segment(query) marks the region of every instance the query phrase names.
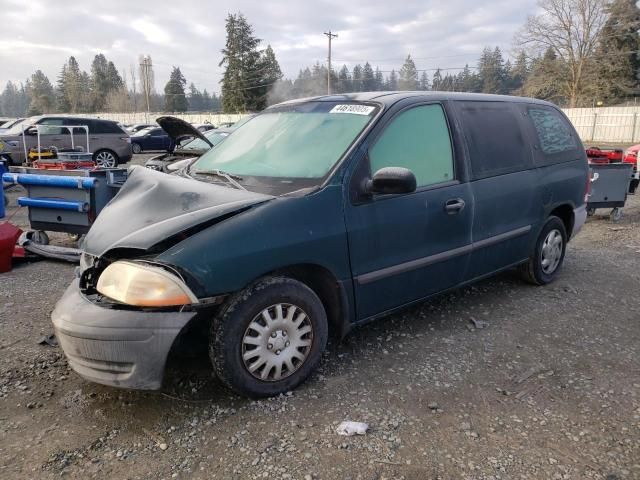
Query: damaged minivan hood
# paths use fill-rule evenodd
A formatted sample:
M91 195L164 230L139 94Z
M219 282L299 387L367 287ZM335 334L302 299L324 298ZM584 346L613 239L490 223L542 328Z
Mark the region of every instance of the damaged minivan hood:
M129 248L146 250L168 238L204 223L274 198L268 195L216 185L163 173L137 166L131 169L127 180L118 193L101 212L88 233L83 246L84 251L95 256L101 256L108 251L115 248Z

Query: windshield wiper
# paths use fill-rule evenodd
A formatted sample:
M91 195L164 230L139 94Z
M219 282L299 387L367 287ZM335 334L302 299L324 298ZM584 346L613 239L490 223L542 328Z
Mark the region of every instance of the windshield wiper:
M231 184L238 189L247 190L245 187L240 184L237 180L242 180L241 176L236 175L217 169L213 169L211 170L196 170L191 173L195 173L193 174L207 175L221 177L227 180Z

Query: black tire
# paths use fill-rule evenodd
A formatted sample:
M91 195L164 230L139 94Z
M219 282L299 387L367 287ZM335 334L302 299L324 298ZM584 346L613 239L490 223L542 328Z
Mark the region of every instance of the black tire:
M555 216L550 216L544 225L536 241L534 249L528 261L521 266L521 275L524 280L535 285L545 285L553 281L556 277L562 266L566 251L567 239L567 235L565 226L561 219ZM556 266L550 271L547 267L543 266L543 247L550 234L554 230L560 234L562 242L559 259Z
M321 301L311 289L302 283L287 277L267 277L260 280L232 296L216 315L211 326L209 345L209 352L215 373L226 386L240 394L252 397L264 397L277 395L293 389L306 380L319 364L322 354L325 349L328 335L327 317ZM289 375L279 379L263 380L257 378L250 372L243 359L243 351L247 337L251 325L260 320L262 312L278 304L298 307L306 316L298 328L304 323L306 328L311 325L311 337L305 338L311 344L307 347L300 347L306 356L290 373L283 364L280 372ZM272 331L264 337L269 343L269 352L263 348L261 357L269 358L276 362L282 362L282 358L276 358L270 342L277 331ZM276 369L268 363L261 371L268 369L267 376ZM269 325L265 320L264 325L269 329ZM287 341L286 348L292 348ZM282 341L283 337L272 341ZM261 369L257 369L255 374L259 374ZM282 335L279 329L277 335Z
M142 152L142 148L140 144L134 142L133 144L132 142L132 152L135 154L139 154Z

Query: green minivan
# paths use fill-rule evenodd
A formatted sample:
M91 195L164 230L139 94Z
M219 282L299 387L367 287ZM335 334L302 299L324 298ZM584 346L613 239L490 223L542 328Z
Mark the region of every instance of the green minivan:
M242 394L254 397L275 395L290 390L305 380L318 364L330 333L341 339L351 328L429 297L516 266L527 281L543 286L558 276L568 243L585 222L589 180L586 156L578 136L564 114L551 103L525 98L457 93L421 92L377 92L327 96L286 102L266 109L185 169L170 175L135 166L120 192L101 213L85 239L80 269L51 315L57 336L72 368L87 380L125 388L160 389L168 354L178 342L194 342L204 336L188 334L205 331L213 370L224 384Z

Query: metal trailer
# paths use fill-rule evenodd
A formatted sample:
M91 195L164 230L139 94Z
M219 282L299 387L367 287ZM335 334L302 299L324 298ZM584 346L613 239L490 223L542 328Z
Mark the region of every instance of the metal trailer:
M30 156L30 151L27 149L25 131L31 128L35 128L37 136L37 150L35 155L39 161L41 158L42 149L41 140L41 131L51 127L66 129L69 133L71 141L71 152L66 153L73 153L84 154L83 159L88 155L92 155L90 151L89 138L89 129L87 125L36 125L26 126L22 125L22 140L25 158L25 162L28 163ZM73 129L80 129L84 130L86 141L86 151L82 152L77 152L77 147L75 146ZM76 157L68 155L64 158L69 160L76 159ZM55 155L60 158L56 148Z
M47 243L47 237L44 231L62 232L79 235L87 233L93 222L103 208L116 194L127 178L127 169L86 170L63 170L47 171L46 175L40 174L42 170L26 167L11 167L11 172L3 174L2 181L14 184L20 184L27 189L28 196L18 198L18 205L28 207L31 228L40 232L41 243Z
M625 204L632 175L632 164L626 163L612 163L608 164L590 164L591 178L591 184L587 206L588 215L593 215L598 208L612 208L610 215L610 220L615 221L621 220L622 214L622 208Z

